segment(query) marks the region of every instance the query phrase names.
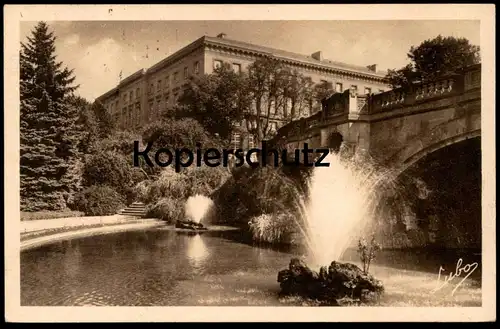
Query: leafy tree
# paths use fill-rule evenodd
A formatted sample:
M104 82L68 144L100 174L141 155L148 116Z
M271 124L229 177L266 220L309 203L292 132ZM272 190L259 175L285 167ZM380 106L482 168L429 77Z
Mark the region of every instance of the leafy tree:
M132 166L132 162L127 160L123 155L115 152L105 150L86 156L83 172L83 178L86 186L99 185L106 185L115 189L121 193L133 185Z
M61 62L56 61L55 48L55 37L45 22L39 22L25 43L21 43L20 62L20 162L21 188L21 210L32 211L44 209L49 210L58 210L66 207L66 202L71 193L78 188L78 178L74 176L72 168L77 165L78 153L77 147L79 135L77 127L78 112L76 107L68 99L78 87L73 85L74 80L73 71L63 67Z
M288 73L288 79L284 80L285 86L285 96L289 99L289 103L284 107L285 111L288 110L288 105L290 106L290 111L289 115L285 115L285 117L289 122L297 119L301 117L306 117L310 115L313 110L313 83L311 78L307 77L295 70Z
M71 98L71 100L79 110L79 116L78 123L80 127L81 137L79 147L80 151L86 154L90 154L99 142L104 139L110 138L116 131L114 122L109 112L98 102L91 103L80 97L76 96Z
M205 148L210 145L213 145L213 140L201 124L193 118L185 118L177 120L168 118L151 123L145 127L142 135L143 143L145 144L149 142L154 143L153 148L169 148L173 149L178 148L187 148L193 150L196 148L197 143L199 143Z
M106 138L110 136L115 130L115 123L112 116L106 108L98 100L92 104L90 108L90 112L92 113L95 118L97 125L97 133L99 138Z
M268 58L263 58L257 60L249 66L249 72L247 86L247 91L251 99L251 111L247 112L245 116L248 131L253 134L258 144L265 139L272 137L273 131L270 123L276 119L287 122L299 119L301 117L310 115L314 96L313 91L313 84L311 79L292 69L276 59Z
M321 105L322 100L323 100L330 97L331 96L335 93L332 82L326 81L324 81L320 83L315 85L312 92L314 103L315 101L313 112L316 112L321 110Z
M191 78L179 100L179 104L176 110L179 117L189 117L197 119L207 131L212 134L219 134L220 138L229 140L235 123L242 121L244 112L249 108L249 100L245 85L246 81L243 75L238 74L232 71L228 65L224 65L215 70L213 74L196 77Z
M138 147L141 151L145 149L148 143L153 143L149 152L149 157L154 163L154 156L156 151L160 148L167 148L172 152L172 156L175 157L175 149L180 149L185 148L191 150L196 158L196 150L199 144L201 147L202 154L209 148L215 148L219 149L226 143L216 136L209 134L199 122L192 118L173 119L171 118L162 118L164 119L149 124L144 128L142 136L142 142L143 146ZM161 170L160 166L149 167L144 161L143 157L139 157L141 168L149 175L158 175ZM168 161L166 157L170 156L163 153L160 156L160 161ZM174 166L175 161L173 158L171 166Z
M416 47L411 47L407 56L411 63L398 70L389 70L386 78L393 88L401 87L410 88L412 83L419 82L431 81L444 74L450 73L469 65L480 63L480 50L479 46L472 45L466 38L446 37L439 35L433 39L426 40Z

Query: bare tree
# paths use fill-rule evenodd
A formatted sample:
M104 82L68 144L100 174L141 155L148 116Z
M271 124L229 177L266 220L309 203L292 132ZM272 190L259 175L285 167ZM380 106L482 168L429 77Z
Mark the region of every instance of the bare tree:
M270 129L270 119L283 107L284 101L284 88L288 70L282 63L277 60L270 58L263 58L257 60L250 65L247 85L252 104L252 110L245 116L248 131L253 134L258 145L266 138L269 137Z

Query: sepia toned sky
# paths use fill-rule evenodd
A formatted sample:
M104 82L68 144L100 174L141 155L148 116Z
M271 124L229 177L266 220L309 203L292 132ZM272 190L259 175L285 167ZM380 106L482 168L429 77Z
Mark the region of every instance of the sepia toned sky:
M75 72L76 83L80 85L78 92L82 97L92 100L115 86L119 80L119 73L123 70L123 78L142 68L147 68L200 37L204 35L215 36L222 32L227 33L227 38L309 55L319 50L323 51L324 58L362 66L378 64L378 69L384 70L401 67L407 63L406 55L410 47L440 34L446 36L465 37L476 45L480 45L479 21L456 21L452 20L430 21L384 21L67 21L47 22L57 37L56 48L58 59ZM21 42L25 41L36 22L21 22Z

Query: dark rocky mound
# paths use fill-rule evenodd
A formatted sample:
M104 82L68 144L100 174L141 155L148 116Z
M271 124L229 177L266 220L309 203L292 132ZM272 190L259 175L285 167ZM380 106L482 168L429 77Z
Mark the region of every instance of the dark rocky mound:
M207 229L203 224L199 223L189 220L177 220L175 224L175 228L191 230L197 230L195 231L202 230L207 230Z
M372 275L365 273L358 266L348 263L341 263L333 261L329 267L322 267L319 273L312 270L300 260L295 258L290 261L289 268L279 272L278 277L282 295L298 295L305 298L317 300L330 305L341 305L345 303L371 303L377 301L383 292L384 288L381 281L375 279Z

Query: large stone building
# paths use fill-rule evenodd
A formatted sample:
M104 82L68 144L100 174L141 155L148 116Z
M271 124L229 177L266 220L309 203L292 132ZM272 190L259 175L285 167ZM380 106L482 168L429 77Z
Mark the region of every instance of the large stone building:
M119 85L104 94L97 99L105 106L122 128L138 128L157 117L161 112L172 108L182 91L182 86L191 75L211 74L215 68L227 63L237 72L245 71L249 65L259 57L271 56L312 79L313 83L331 82L337 92L342 92L346 89L354 89L363 94L383 92L389 88L384 82L385 73L376 71L376 64L365 67L356 66L324 59L320 50L308 56L227 39L225 34L221 33L216 37L203 36L175 53L149 68L140 70L122 80ZM274 130L280 127L280 120L276 116L276 121L271 123ZM240 144L243 140L238 136L234 136L235 145ZM254 143L247 140L246 147Z

